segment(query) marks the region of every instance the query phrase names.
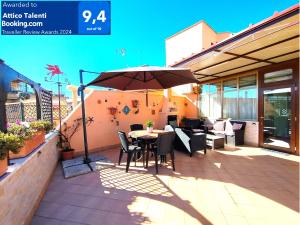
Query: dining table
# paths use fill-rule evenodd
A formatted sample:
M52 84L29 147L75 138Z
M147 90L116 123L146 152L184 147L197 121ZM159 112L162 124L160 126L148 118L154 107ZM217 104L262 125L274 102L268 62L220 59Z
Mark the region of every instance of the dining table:
M157 139L159 134L167 131L161 130L156 129L151 132L149 132L146 130L139 130L131 131L128 133L128 137L133 138L139 140L145 145L146 155L146 168L148 167L148 163L150 150L150 145L155 143L155 142Z

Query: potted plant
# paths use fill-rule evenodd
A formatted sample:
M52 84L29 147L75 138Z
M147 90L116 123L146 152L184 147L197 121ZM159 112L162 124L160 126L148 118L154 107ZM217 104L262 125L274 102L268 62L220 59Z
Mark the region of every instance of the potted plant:
M74 120L72 125L68 125L66 122L63 124L62 131L63 132L59 133L60 137L60 141L58 142L58 146L62 149L61 153L63 161L64 160L68 160L73 158L74 156L74 151L75 151L71 146L71 140L74 135L79 129L82 123L82 118L79 118ZM93 122L93 118L92 117L88 117L86 120L86 125L88 126Z
M15 123L12 123L8 124L7 130L9 134L12 134L18 136L24 143L23 147L16 153L11 152L9 153L9 157L13 159L16 158L24 157L28 155L37 147L41 144L41 138L36 138L35 132L34 130L30 128L30 124L27 122L19 122Z
M19 136L12 134L7 134L0 132L0 176L1 176L6 172L8 165L8 160L7 160L9 152L10 151L16 154L19 152L23 144L23 140Z
M73 158L74 156L74 150L75 149L71 148L70 140L70 137L62 133L58 134L60 135L60 142L58 144L61 149L62 149L61 154L63 160L68 160Z
M30 128L31 128L33 132L33 136L32 139L35 139L35 144L32 145L34 145L33 148L34 149L40 145L40 144L45 142L45 135L46 133L44 123L43 121L37 120L39 121L34 121L30 123Z
M30 123L30 127L34 130L38 131L39 132L43 132L45 134L46 132L46 134L50 132L53 128L52 123L49 121L37 120L39 121L34 121Z
M147 132L149 133L153 132L153 128L154 124L153 121L149 120L146 122Z

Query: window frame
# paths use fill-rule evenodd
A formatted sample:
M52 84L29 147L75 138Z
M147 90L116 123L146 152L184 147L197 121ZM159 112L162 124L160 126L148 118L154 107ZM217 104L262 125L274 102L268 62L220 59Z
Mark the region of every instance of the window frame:
M237 109L236 107L237 113L237 118L231 118L235 120L246 121L258 121L258 92L259 82L258 71L251 71L246 73L240 74L234 76L226 77L225 78L216 80L203 84L201 85L209 85L219 83L221 84L220 96L221 110L221 118L219 119L225 119L224 116L224 92L228 92L224 90L224 82L231 80L236 79L237 85L236 91L237 95L236 94L237 105ZM239 98L240 92L240 78L244 77L248 77L246 76L255 76L256 83L255 87L256 89L256 102L257 100L256 109L256 117L250 120L251 119L240 119L240 102ZM211 117L211 115L210 110L209 111L209 116L201 114L201 110L199 109L200 116L203 117ZM208 104L209 109L210 109L210 96L211 96L210 89L210 85L208 94L209 98L209 106ZM199 99L200 103L201 99ZM200 93L199 98L201 95Z

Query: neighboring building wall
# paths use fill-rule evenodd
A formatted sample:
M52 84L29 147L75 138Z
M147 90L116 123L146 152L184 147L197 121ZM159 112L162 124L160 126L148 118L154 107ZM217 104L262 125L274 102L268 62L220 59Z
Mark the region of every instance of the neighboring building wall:
M187 98L178 96L165 97L161 94L155 94L150 92L148 100L149 106L146 108L146 93L114 91L97 91L95 90L87 95L85 105L86 103L86 116L93 117L94 121L91 125L87 127L87 132L89 148L91 151L98 150L114 146L119 144L119 140L117 134L118 129L129 133L130 124L139 123L144 124L148 120L154 120L154 128L161 129L166 125L168 115L178 115L178 121L180 121L182 117L186 115L186 111L190 117L197 117L197 114L193 115L193 112L197 113L196 109L190 111L190 102ZM76 151L78 155L83 152L83 139L82 128L72 137L71 145ZM81 118L81 105L78 105L67 119L65 120L69 126L76 119ZM108 110L109 107L118 107L118 112L115 120ZM139 100L139 108L133 108L132 106L132 100ZM130 111L126 116L122 110L126 105L130 107ZM177 108L177 111L169 112L169 107L173 108ZM151 114L154 109L155 115Z
M48 186L51 177L57 165L59 155L56 147L57 141L57 136L52 136L38 149L30 156L15 170L0 180L0 203L1 207L0 214L0 224L11 225L17 225L30 224L32 218Z
M201 21L181 31L166 39L165 43L166 47L166 65L170 66L183 59L189 57L194 54L198 53L205 49L209 48L211 45L221 41L227 38L231 35L229 32L218 33L213 30L205 21Z
M219 42L224 40L233 35L231 34L233 33L228 32L224 32L222 33L218 33L217 36L217 40L215 41Z
M230 33L226 32L222 33L216 33L209 25L204 22L203 23L203 31L202 29L203 35L203 49L206 49L217 43L230 36Z
M180 61L184 58L191 56L194 52L194 54L200 52L204 46L203 45L203 26L201 21L200 23L196 24L189 28L188 28L181 32L176 34L165 41L166 49L166 63L167 65L171 65L178 61Z
M211 45L221 41L231 35L229 32L218 33L213 30L206 22L202 21L184 30L177 33L169 38L165 40L166 50L166 65L170 66L183 59L189 57L194 54L198 53L205 49L209 48ZM180 94L184 94L192 92L192 84L186 84L188 85L183 85L172 88L172 90Z

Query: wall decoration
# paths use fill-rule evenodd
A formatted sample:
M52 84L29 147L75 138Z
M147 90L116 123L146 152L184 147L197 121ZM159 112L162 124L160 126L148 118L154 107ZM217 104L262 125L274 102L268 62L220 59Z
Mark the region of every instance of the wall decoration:
M152 115L155 115L155 110L154 109L151 111Z
M119 105L121 105L121 102L118 102Z
M119 121L116 121L116 125L119 126Z
M107 102L107 99L105 99L105 102Z
M187 107L188 105L189 104L185 102L184 105L185 106Z
M177 112L177 108L175 107L170 107L169 110L169 112Z
M139 109L137 109L134 113L134 114L138 114L139 113Z
M200 94L200 87L198 84L197 86L193 86L193 94Z
M134 108L138 108L139 102L138 100L132 100L132 107Z
M108 109L110 113L110 115L112 115L115 120L116 118L116 116L115 116L117 112L117 108L115 107L109 107Z
M98 102L96 103L101 104L102 103L100 99L96 101Z
M124 106L123 110L122 110L125 115L126 115L130 112L130 108L126 105L127 106Z

